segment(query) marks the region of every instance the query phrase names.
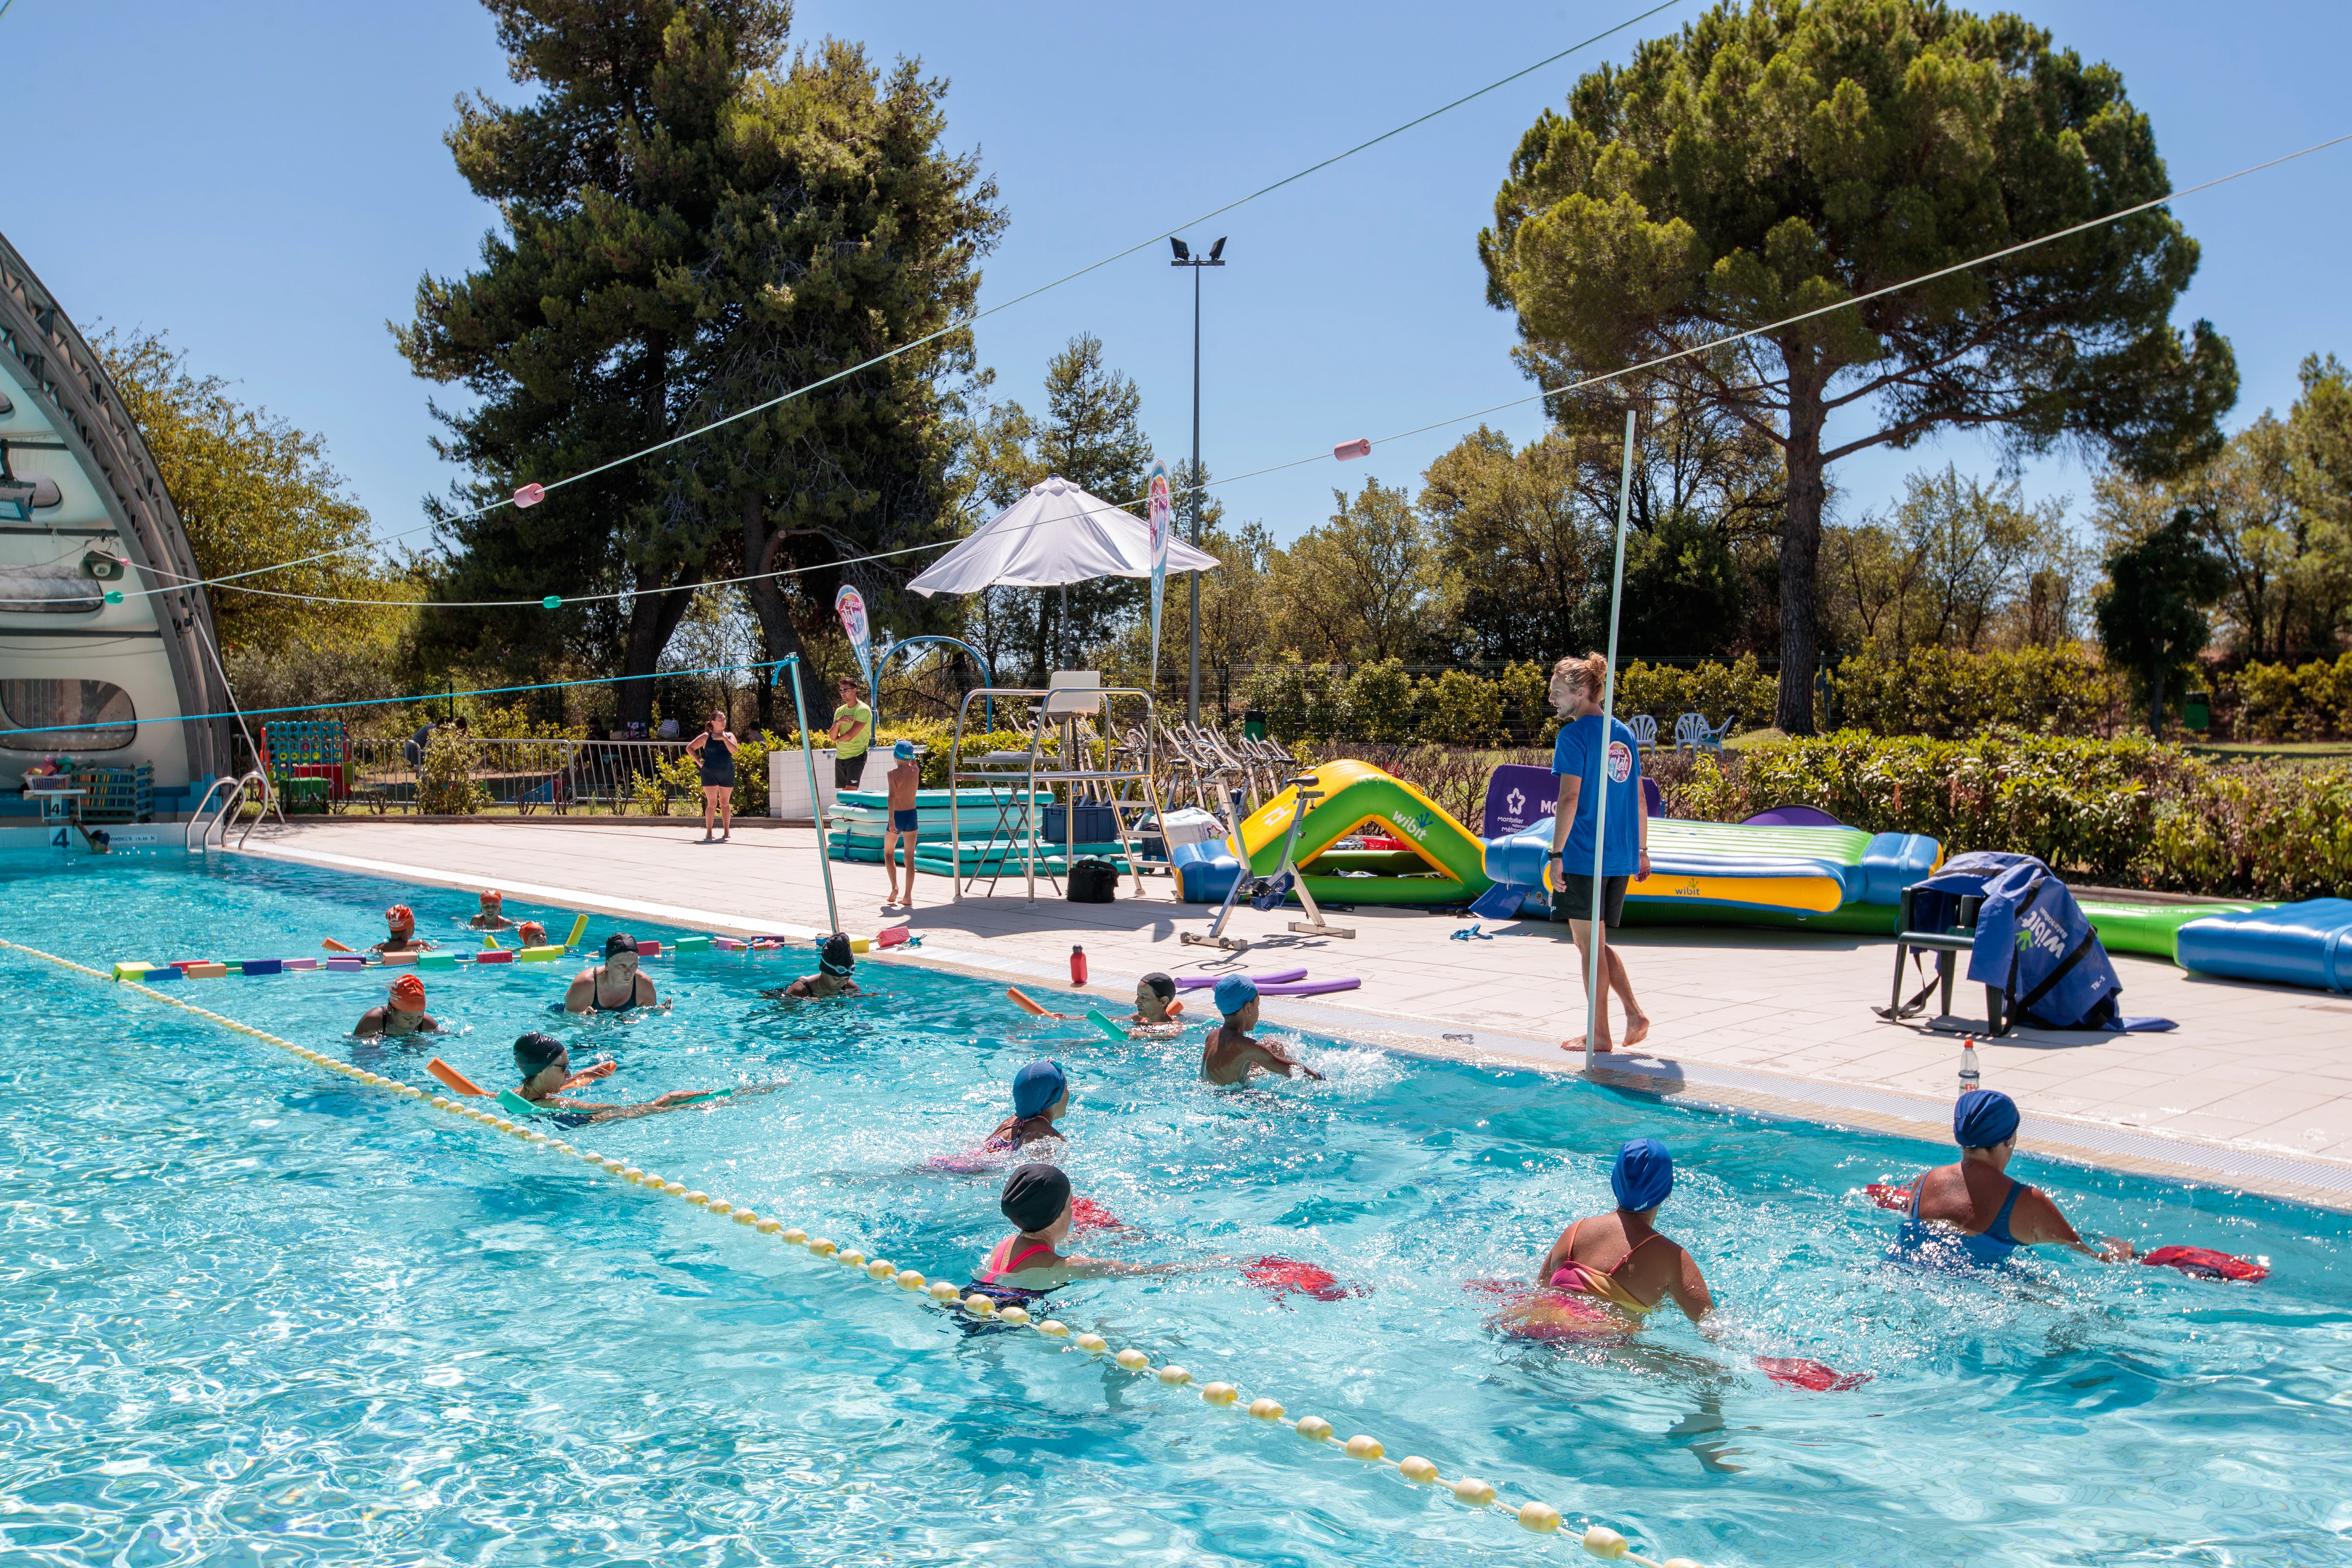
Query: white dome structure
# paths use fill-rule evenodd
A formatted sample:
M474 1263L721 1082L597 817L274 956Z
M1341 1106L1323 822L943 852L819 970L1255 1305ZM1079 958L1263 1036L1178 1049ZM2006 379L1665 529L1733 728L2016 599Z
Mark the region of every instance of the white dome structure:
M201 588L142 591L200 575L152 455L87 342L5 237L0 238L0 790L12 789L24 768L54 752L106 768L151 764L155 789L162 794L231 770L231 704L207 603ZM119 582L105 578L107 556L129 563Z

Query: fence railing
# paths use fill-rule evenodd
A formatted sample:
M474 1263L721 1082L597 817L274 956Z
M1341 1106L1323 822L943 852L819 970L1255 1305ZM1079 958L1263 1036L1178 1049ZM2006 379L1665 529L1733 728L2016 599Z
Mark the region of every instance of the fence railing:
M429 762L412 740L395 737L352 737L342 761L281 762L272 781L289 811L322 810L331 813L445 815L462 810L532 814L696 815L701 806L698 785L678 780L694 765L683 741L478 739L462 742L462 752L439 753ZM768 808L763 773L748 773L739 761L734 808L738 816L763 816ZM450 765L457 755L468 758L461 766Z

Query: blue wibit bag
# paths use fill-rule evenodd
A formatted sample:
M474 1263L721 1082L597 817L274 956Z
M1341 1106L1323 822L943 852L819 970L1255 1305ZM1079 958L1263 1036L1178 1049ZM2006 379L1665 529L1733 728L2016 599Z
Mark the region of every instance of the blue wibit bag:
M1969 980L2002 989L2007 1016L2055 1029L2116 1029L2124 1026L2116 1005L2121 982L2095 931L2063 883L2040 860L2018 856L2019 861L1985 880L1968 973Z

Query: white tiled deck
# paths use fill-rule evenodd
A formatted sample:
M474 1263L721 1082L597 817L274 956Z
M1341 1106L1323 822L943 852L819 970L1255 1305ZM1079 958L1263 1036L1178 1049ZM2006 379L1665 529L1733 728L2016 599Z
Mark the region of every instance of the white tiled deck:
M2177 1032L2123 1036L2025 1033L1982 1046L1985 1083L2013 1092L2029 1113L2027 1138L2066 1155L2352 1208L2352 998L2195 978L2167 963L2119 955L2126 1011L2177 1019ZM1878 1021L1868 1009L1886 1000L1892 958L1878 939L1734 929L1628 930L1621 944L1653 1025L1648 1042L1612 1064L1621 1081L1846 1124L1945 1137L1958 1045L1951 1035ZM729 845L698 845L699 820L574 817L489 825L330 817L256 831L248 850L457 889L499 886L515 897L721 931L813 931L827 924L812 829L743 825ZM1260 944L1243 963L1364 977L1360 991L1268 1004L1270 1016L1418 1051L1506 1058L1558 1071L1581 1066L1556 1044L1581 1028L1582 987L1565 928L1521 921L1484 941L1448 941L1462 922L1443 916L1363 909L1333 921L1358 930L1353 942L1291 937L1283 916L1243 910L1231 930ZM1123 995L1137 973L1218 967L1214 951L1179 944L1179 929L1205 929L1207 910L1173 903L1163 878L1107 907L1044 899L1029 910L1013 878L994 897L950 904L943 879L924 879L925 905L909 917L881 911L882 868L833 863L843 928L860 935L904 920L926 940L916 958L1027 982L1066 980L1069 945L1086 944L1097 988ZM1955 1003L1966 1014L1982 994L1962 981Z

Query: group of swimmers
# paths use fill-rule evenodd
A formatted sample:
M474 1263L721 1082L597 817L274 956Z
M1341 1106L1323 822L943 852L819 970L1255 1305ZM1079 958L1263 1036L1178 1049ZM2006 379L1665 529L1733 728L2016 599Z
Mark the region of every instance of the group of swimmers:
M1716 1304L1701 1268L1688 1250L1656 1228L1656 1219L1675 1188L1672 1153L1654 1138L1640 1138L1621 1146L1610 1172L1614 1210L1571 1220L1538 1262L1528 1291L1500 1315L1507 1331L1535 1338L1620 1333L1637 1327L1669 1300L1694 1323L1708 1318ZM2013 1099L1997 1090L1973 1089L1959 1097L1952 1127L1960 1159L1924 1173L1915 1184L1892 1256L1919 1267L1942 1269L1992 1267L2023 1246L2059 1245L2105 1261L2129 1261L2134 1248L2120 1238L2086 1243L2047 1194L2006 1175L2021 1118ZM1030 1299L1076 1279L1158 1270L1061 1252L1080 1203L1066 1174L1048 1160L1034 1159L1016 1167L1004 1182L998 1206L1014 1231L991 1247L975 1270L972 1288L1010 1299ZM1065 1140L1058 1125L1071 1105L1067 1076L1056 1061L1039 1061L1022 1068L1013 1079L1013 1115L996 1127L984 1146L991 1152L1040 1152L1033 1145ZM1228 1026L1247 1027L1238 1009L1228 1015Z

